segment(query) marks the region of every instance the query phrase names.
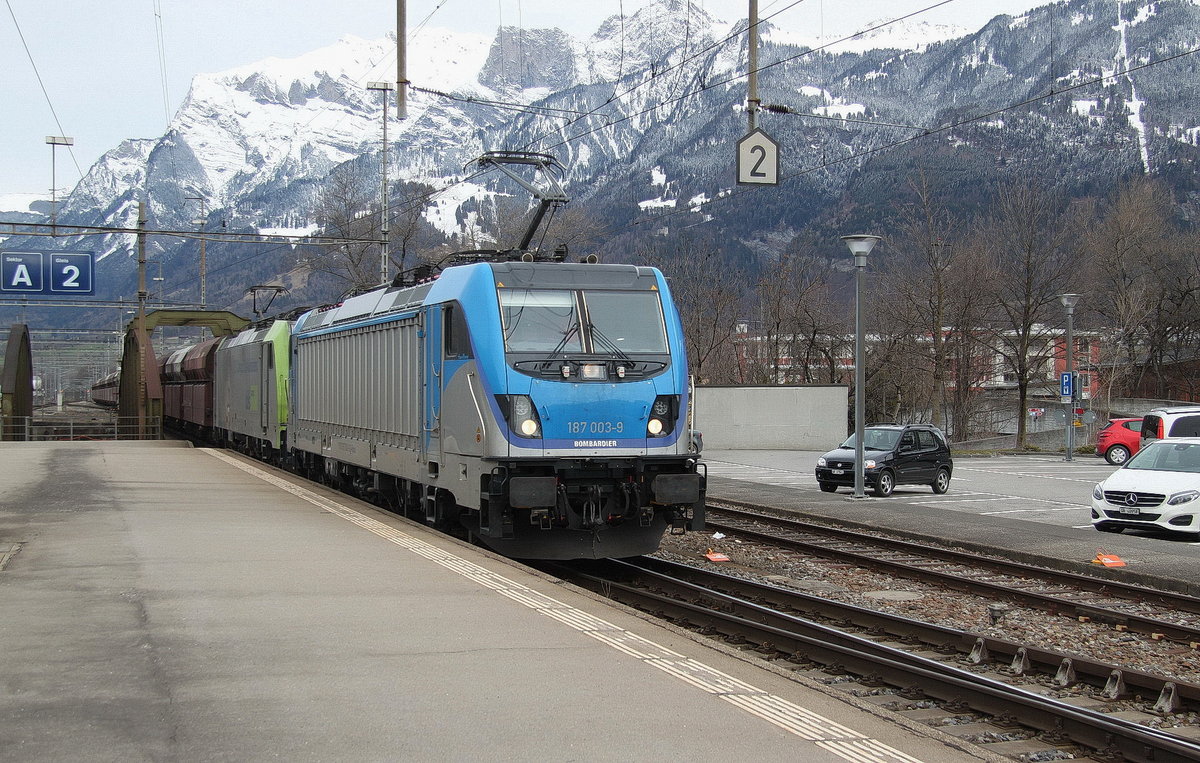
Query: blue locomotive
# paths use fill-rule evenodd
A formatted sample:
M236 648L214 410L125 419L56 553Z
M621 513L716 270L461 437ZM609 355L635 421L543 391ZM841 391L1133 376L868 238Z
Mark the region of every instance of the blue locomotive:
M375 497L388 506L445 528L461 526L485 546L512 557L561 559L633 556L656 550L665 531L703 528L705 477L690 430L690 391L681 325L662 273L649 267L498 260L449 267L427 283L379 289L300 316L291 332L291 397L286 438L297 468L310 476Z

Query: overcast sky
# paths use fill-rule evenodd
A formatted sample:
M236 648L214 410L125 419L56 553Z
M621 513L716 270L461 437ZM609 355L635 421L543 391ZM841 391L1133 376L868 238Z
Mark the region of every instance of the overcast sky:
M291 57L330 44L346 33L374 40L395 29L396 2L389 0L77 0L54 3L41 0L6 0L0 21L0 194L35 193L47 195L51 184L51 150L44 138L62 134L76 140L73 149L58 148L55 186L70 189L100 156L126 138L160 137L196 73L217 72L270 57ZM407 0L410 33L429 16L428 25L489 34L500 24L530 28L558 26L580 37L592 34L606 16L637 11L648 0ZM760 14L781 27L810 35L855 32L877 19L890 19L938 4L935 0L760 0ZM1046 0L950 0L920 16L927 21L977 29L999 13L1017 14ZM749 0L692 0L693 4L723 20L746 16ZM421 45L419 33L409 44Z

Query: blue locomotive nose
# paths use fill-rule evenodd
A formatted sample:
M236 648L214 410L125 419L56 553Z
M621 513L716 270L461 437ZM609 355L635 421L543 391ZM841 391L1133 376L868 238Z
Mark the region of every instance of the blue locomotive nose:
M562 384L555 384L560 390L551 397L552 402L545 406L547 416L543 423L546 448L645 448L646 421L650 403L654 396L652 383L643 382L634 384L574 384L564 389ZM550 384L534 384L539 391L551 393Z
M547 450L580 449L587 451L614 449L633 449L643 453L649 448L673 445L678 437L677 417L680 395L659 395L653 380L627 384L577 384L565 386L560 383L533 383L530 398L537 400L546 399L547 403L539 403L544 446Z

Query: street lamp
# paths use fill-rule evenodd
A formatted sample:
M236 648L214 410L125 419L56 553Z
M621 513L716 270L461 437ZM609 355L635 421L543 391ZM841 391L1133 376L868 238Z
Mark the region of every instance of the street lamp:
M382 199L381 210L381 241L380 284L386 284L388 279L388 243L389 225L388 220L389 214L387 172L387 121L389 93L394 89L393 83L384 81L375 81L367 83L367 89L383 92L383 145L381 157L381 173L382 177L381 194Z
M856 271L855 288L855 453L854 498L864 498L865 476L864 421L865 415L865 389L864 332L862 286L867 257L880 240L881 236L859 234L840 237L852 252Z
M1078 294L1067 293L1059 296L1060 301L1066 310L1066 318L1065 372L1070 380L1070 396L1063 396L1063 401L1066 405L1065 426L1065 461L1073 461L1072 454L1074 443L1074 404L1078 394L1073 366L1074 347L1073 336L1073 317L1074 309L1080 298Z
M52 152L52 205L51 209L52 227L52 236L56 235L57 202L56 199L56 146L61 145L69 146L73 145L74 141L73 137L61 136L45 136L45 142L51 146Z

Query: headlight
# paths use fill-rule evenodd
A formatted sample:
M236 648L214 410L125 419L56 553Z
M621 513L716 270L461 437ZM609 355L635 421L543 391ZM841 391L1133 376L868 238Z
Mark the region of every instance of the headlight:
M675 395L660 395L655 398L650 410L650 415L647 425L647 436L652 437L660 437L668 435L673 431L674 423L678 417L679 403L679 397Z
M519 436L527 438L541 438L540 421L536 408L529 396L523 395L497 395L496 398L510 431Z
M876 460L872 459L867 459L863 462L866 469L872 469L876 468L877 464Z
M511 397L513 412L518 419L529 417L532 410L532 405L531 400L526 396L519 395Z
M1104 501L1104 494L1102 486L1099 482L1094 487L1092 492L1092 496L1094 500L1100 501Z
M817 458L816 466L823 467L827 466L827 462L824 456Z
M1184 504L1192 501L1199 497L1200 497L1200 491L1194 490L1187 490L1173 495L1168 499L1167 504L1174 506Z

